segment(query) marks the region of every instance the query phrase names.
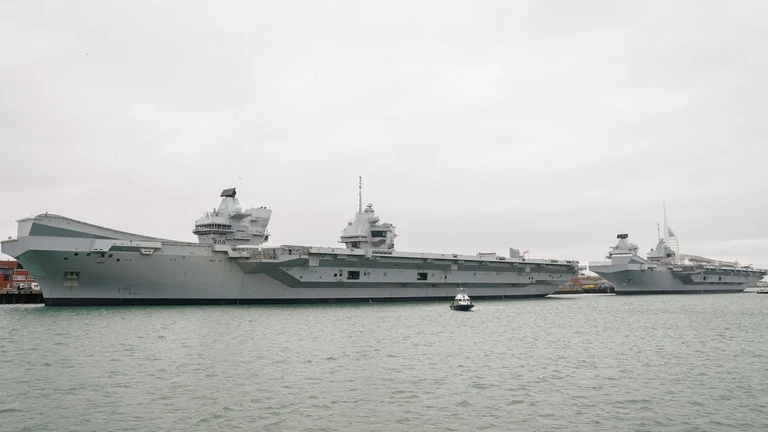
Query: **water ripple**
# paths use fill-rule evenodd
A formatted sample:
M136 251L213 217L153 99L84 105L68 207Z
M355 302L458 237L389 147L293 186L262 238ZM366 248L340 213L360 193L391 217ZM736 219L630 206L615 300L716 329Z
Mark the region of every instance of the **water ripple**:
M757 330L768 326L764 305L745 294L716 296L567 296L527 301L486 301L472 314L457 314L438 303L300 306L80 308L0 307L0 327L18 329L0 340L0 364L6 365L0 396L0 429L45 431L160 430L268 430L505 431L509 430L630 431L768 431L768 374L764 365L768 349Z

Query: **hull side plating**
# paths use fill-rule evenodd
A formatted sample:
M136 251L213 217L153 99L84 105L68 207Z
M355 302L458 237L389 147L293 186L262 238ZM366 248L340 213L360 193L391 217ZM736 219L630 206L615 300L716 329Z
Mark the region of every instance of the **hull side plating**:
M746 278L739 281L700 283L692 283L686 284L667 269L658 269L653 271L649 270L628 270L610 273L593 270L614 286L616 295L627 294L689 294L712 293L736 293L744 291L749 282Z

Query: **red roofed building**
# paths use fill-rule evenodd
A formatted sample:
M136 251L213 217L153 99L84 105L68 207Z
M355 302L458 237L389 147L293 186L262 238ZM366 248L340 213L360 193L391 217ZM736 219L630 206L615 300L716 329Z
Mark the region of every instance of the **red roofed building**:
M36 289L39 288L33 276L16 261L0 261L0 290Z

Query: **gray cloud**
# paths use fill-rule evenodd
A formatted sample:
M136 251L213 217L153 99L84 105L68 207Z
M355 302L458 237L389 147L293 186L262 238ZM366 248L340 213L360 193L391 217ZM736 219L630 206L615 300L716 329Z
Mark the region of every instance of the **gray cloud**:
M15 219L46 211L135 232L192 241L193 220L217 203L220 189L237 185L242 204L273 207L273 243L333 244L356 207L356 176L364 175L366 201L372 201L383 219L398 226L400 250L504 253L509 245L531 250L533 256L600 260L618 232L629 232L645 251L654 245L663 200L684 251L768 267L768 237L762 217L767 212L765 171L768 56L768 7L762 2L435 2L164 2L30 1L4 4L0 24L0 139L5 164L0 235L15 235Z

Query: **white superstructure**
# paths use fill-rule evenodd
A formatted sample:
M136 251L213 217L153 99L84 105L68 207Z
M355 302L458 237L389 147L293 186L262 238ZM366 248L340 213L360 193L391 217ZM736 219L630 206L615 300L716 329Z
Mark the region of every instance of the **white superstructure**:
M362 181L360 178L359 189L359 201L358 210L353 220L349 222L342 232L340 242L345 244L348 249L367 249L394 250L395 228L392 224L386 223L381 223L370 203L363 210L362 203Z
M203 217L197 220L193 232L197 236L201 244L259 245L268 241L267 227L271 217L271 210L265 207L251 208L244 211L241 207L239 201L236 197L236 191L234 187L223 191L221 195L222 200L218 208L210 212L206 212Z

